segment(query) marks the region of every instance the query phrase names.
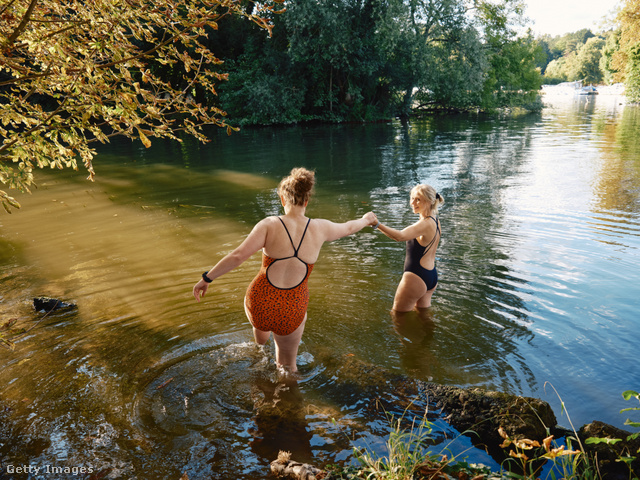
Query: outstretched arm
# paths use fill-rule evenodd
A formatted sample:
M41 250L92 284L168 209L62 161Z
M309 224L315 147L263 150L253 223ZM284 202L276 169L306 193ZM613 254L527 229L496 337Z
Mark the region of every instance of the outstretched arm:
M421 220L407 227L402 230L397 230L393 228L387 226L380 223L377 228L385 235L390 238L396 241L407 241L422 235L425 234L425 230L426 226L423 222L423 220Z
M207 272L207 278L212 281L234 269L240 265L264 246L266 238L267 229L265 220L261 220L253 229L244 241L235 249L220 260L212 269ZM206 294L209 284L202 279L193 287L193 294L198 303L201 297Z
M373 212L367 212L362 218L341 223L335 223L328 220L321 220L323 230L325 233L325 241L333 241L355 233L367 226L372 226L377 223L377 219Z

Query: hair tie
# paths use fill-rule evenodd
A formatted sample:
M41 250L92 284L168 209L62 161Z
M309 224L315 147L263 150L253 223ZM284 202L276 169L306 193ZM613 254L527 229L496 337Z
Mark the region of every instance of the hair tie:
M436 193L436 196L435 196L437 200L441 199L441 197L439 193Z

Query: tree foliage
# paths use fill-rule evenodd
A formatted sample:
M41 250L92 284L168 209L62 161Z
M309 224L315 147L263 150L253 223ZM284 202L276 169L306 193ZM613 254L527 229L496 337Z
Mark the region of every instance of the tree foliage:
M573 76L568 70L563 70L569 65L573 66L575 57L583 46L592 38L597 37L591 30L586 28L574 32L570 32L557 36L543 35L536 40L546 55L538 64L543 74L549 77L557 76L559 71L565 81L567 76ZM551 66L551 73L546 70ZM564 69L559 69L560 65Z
M542 78L536 66L536 62L541 52L539 47L531 37L525 37L501 44L491 59L491 68L489 72L489 77L486 82L483 94L485 98L484 103L495 107L504 106L521 106L534 103L542 83Z
M607 74L607 59L603 59L608 45L607 40L611 36L612 32L595 35L588 29L584 29L556 37L545 36L536 40L546 54L546 62L542 61L537 64L544 73L546 83L555 83L561 81L576 81L580 80L590 84L598 84L610 78Z
M185 134L206 142L201 126L211 123L231 130L240 125L288 123L311 120L338 122L370 120L410 114L417 109L485 109L529 103L541 84L537 63L542 50L527 36L517 35L516 27L522 24L523 4L521 0L268 0L264 2L224 0L95 0L84 4L77 0L8 0L0 9L0 180L10 189L29 190L34 184L34 167L73 168L81 160L92 178L95 142L108 142L113 135L123 135L148 145L155 136L179 140ZM6 192L0 194L4 208L18 205ZM276 1L286 5L286 12L276 11Z
M620 48L619 40L620 40L620 30L615 30L608 33L606 39L605 44L602 50L602 55L600 61L600 68L602 72L604 83L609 84L619 81L619 73L614 64L614 57Z
M612 65L619 74L619 78L625 82L625 93L629 101L635 103L640 103L640 0L624 0L618 16L618 20L620 29L619 46L619 50L613 55Z
M534 50L510 47L519 41L514 27L520 22L523 6L518 0L298 0L287 6L287 12L275 20L274 37L279 41L244 40L244 51L225 58L233 64L231 79L221 90L221 97L232 117L240 117L244 123L270 123L287 122L293 119L331 121L358 121L409 115L418 108L463 110L504 106L493 92L485 97L482 92L508 84L514 98L529 95L528 86L510 82L504 69L492 70L494 60L511 48L513 79L541 78L531 60ZM281 85L277 95L269 94L265 85ZM485 85L488 78L492 79L491 86ZM491 104L482 103L490 97ZM516 58L520 53L527 58Z
M139 140L148 147L153 137L179 140L184 133L206 142L201 126L211 124L231 129L216 98L216 86L228 76L220 71L221 61L206 44L207 34L218 29L218 22L225 16L242 16L269 32L272 27L271 17L276 7L273 2L241 3L230 0L94 0L87 2L76 0L7 0L0 7L0 179L9 189L28 191L34 184L33 170L37 167L76 168L80 159L93 179L94 144L108 142L111 136L120 135ZM7 211L19 205L7 192L0 190L0 201Z
M585 83L593 84L597 84L602 82L604 76L601 67L601 62L602 52L605 46L606 42L602 37L591 37L581 46L577 53L574 76L578 78L583 79Z

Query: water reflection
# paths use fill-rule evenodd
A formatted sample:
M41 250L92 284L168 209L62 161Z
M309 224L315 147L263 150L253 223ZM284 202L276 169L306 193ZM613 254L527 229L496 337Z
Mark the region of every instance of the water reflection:
M421 376L426 376L426 380L433 381L435 370L442 368L441 364L433 353L432 343L436 332L436 326L430 309L420 309L410 312L398 312L392 309L391 314L393 326L402 343L402 351L400 355L408 372L413 373L416 369ZM441 378L442 374L437 376Z

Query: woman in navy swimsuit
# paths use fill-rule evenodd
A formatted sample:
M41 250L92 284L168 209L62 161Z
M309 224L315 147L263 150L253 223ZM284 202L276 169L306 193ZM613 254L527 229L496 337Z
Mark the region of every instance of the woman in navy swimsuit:
M437 216L438 212L438 207L444 203L444 198L428 185L418 185L411 190L410 201L413 212L421 216L418 221L400 231L378 223L379 230L394 241L406 241L406 253L403 276L397 288L392 309L397 312L406 312L416 309L431 307L431 298L437 286L438 278L435 262L436 252L441 236L440 222Z

